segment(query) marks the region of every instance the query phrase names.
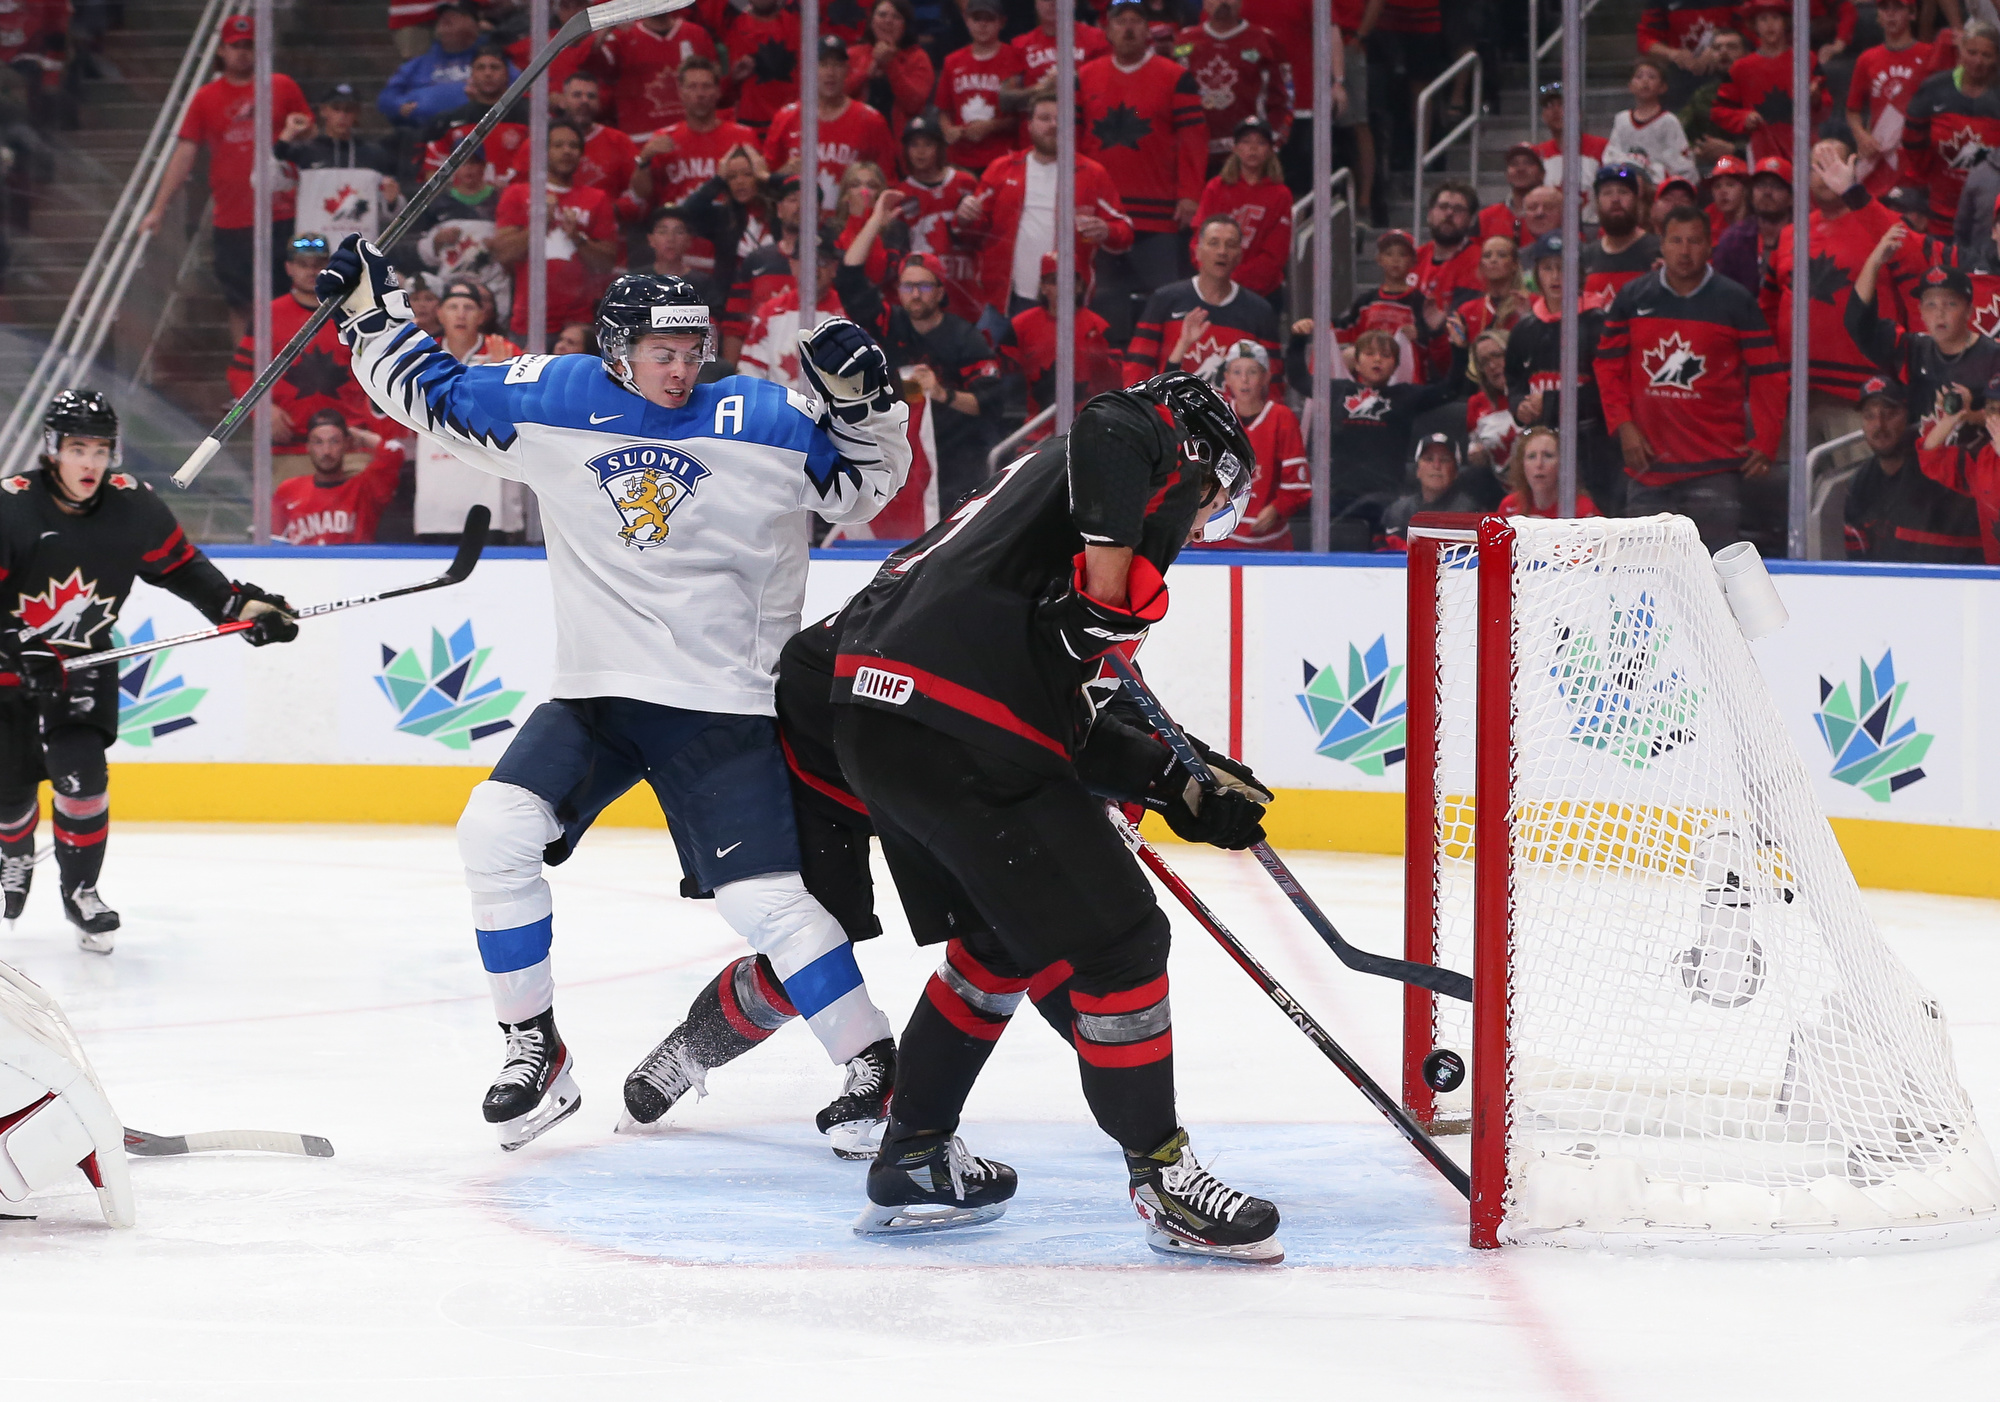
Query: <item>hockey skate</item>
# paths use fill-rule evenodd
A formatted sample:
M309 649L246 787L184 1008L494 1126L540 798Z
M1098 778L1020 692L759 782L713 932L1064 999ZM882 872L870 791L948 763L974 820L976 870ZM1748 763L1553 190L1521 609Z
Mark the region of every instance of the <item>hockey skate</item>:
M1196 1256L1258 1264L1278 1264L1284 1253L1275 1235L1280 1221L1277 1208L1270 1202L1230 1189L1195 1160L1185 1129L1179 1129L1148 1155L1127 1155L1131 1197L1140 1218L1147 1226L1147 1245L1162 1254Z
M506 1062L482 1102L483 1117L496 1128L502 1150L515 1151L581 1108L581 1094L571 1076L572 1063L549 1010L521 1024L500 1024L506 1035Z
M4 918L10 931L23 911L31 888L35 861L31 843L25 855L0 855L0 896L4 896Z
M935 1231L982 1224L1001 1218L1019 1183L1015 1171L1007 1165L972 1156L959 1138L932 1134L897 1140L886 1153L877 1156L868 1173L867 1188L870 1204L852 1226L857 1235L892 1235Z
M847 1160L873 1160L880 1146L895 1077L896 1049L892 1038L883 1038L865 1049L845 1064L845 1081L842 1093L816 1116L816 1124L821 1133L827 1135L834 1155Z
M62 902L66 917L76 927L78 947L85 952L108 954L114 949L114 934L121 926L120 916L100 898L93 884L84 884L62 892ZM11 892L7 904L12 909ZM25 902L25 888L22 897Z
M699 1098L706 1096L705 1076L708 1069L693 1052L689 1030L691 1023L684 1023L673 1031L628 1074L623 1087L624 1111L614 1131L620 1133L639 1133L655 1124L691 1089Z

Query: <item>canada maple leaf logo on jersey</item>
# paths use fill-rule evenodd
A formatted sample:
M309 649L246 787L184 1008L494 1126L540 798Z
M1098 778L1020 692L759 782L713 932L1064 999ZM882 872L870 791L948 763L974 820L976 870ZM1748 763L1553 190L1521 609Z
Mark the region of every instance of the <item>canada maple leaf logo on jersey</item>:
M2000 327L2000 291L1975 308L1972 318L1975 329L1982 335L1993 336Z
M1960 171L1969 171L1974 167L1987 149L1971 127L1960 127L1936 142L1938 152L1944 159L1949 168Z
M1652 388L1692 389L1705 369L1705 357L1695 354L1687 342L1678 332L1647 349L1642 356L1642 368Z
M22 594L14 614L22 623L21 636L39 638L46 642L84 648L92 647L95 636L112 621L110 606L113 601L95 595L95 581L83 581L78 567L64 580L52 583L47 591L35 595Z
M1225 110L1233 104L1237 71L1219 52L1194 73L1200 91L1202 107L1211 110Z
M1121 103L1109 109L1104 116L1093 124L1092 129L1101 147L1107 150L1123 147L1137 150L1141 141L1151 132L1151 122L1138 114L1132 106Z
M960 113L961 123L968 124L974 121L991 120L998 115L997 110L992 101L982 93L977 93L962 102Z
M1390 406L1388 399L1374 389L1363 388L1343 399L1343 409L1348 422L1385 422Z

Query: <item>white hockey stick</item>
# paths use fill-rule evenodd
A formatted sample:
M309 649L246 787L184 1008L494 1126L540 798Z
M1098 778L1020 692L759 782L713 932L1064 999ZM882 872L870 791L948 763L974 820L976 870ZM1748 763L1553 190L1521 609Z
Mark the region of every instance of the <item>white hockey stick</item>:
M249 1151L327 1158L333 1156L334 1151L329 1141L322 1137L285 1132L258 1130L238 1130L203 1132L179 1136L157 1135L126 1126L124 1130L126 1150L130 1155L152 1157L209 1152Z

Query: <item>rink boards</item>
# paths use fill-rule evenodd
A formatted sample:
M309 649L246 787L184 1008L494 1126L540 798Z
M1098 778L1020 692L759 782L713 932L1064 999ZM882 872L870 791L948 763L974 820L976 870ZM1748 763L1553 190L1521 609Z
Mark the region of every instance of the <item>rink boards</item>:
M465 585L311 620L294 645L254 650L223 639L127 664L114 788L120 817L163 820L449 822L551 684L553 626L545 561L537 550L492 550ZM1793 622L1753 648L1787 727L1863 885L2000 897L2000 738L1985 735L2000 689L2000 569L1778 564L1772 567ZM1186 559L1171 572L1172 608L1143 655L1150 679L1181 722L1207 740L1242 753L1280 794L1269 824L1280 846L1395 853L1402 843L1405 576L1399 560L1377 556L1261 556L1231 553ZM304 603L371 592L434 574L449 551L358 546L309 552L215 548L220 568ZM816 555L804 618L828 613L872 574L881 548ZM169 636L205 625L187 604L140 584L120 621L120 637ZM641 790L607 813L606 822L657 826L660 815Z

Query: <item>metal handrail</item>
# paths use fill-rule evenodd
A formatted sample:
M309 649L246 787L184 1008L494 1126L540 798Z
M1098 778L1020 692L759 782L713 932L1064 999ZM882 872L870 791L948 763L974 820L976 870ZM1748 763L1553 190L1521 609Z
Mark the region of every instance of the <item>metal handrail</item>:
M138 227L160 188L171 148L184 121L222 23L244 7L244 0L208 0L141 152L69 300L49 344L0 430L0 475L20 471L38 443L37 411L56 386L95 361L152 236Z
M1415 100L1415 160L1413 222L1421 223L1424 215L1424 177L1427 164L1469 133L1469 181L1476 186L1478 176L1480 135L1483 124L1483 66L1476 51L1468 51L1423 89ZM1469 114L1433 146L1426 146L1429 102L1468 66L1473 72Z
M1788 557L1794 559L1823 559L1821 532L1814 528L1825 506L1832 484L1827 482L1825 491L1814 492L1817 462L1824 456L1862 440L1865 435L1857 430L1820 444L1806 454L1802 482L1791 490L1788 517Z
M198 266L202 242L198 236L189 239L166 302L155 319L145 347L127 384L127 391L132 392L147 383L155 354L164 335L170 328L182 297L182 288L186 280L193 275ZM205 203L201 218L205 222L212 217L213 199Z
M988 476L999 472L1006 455L1015 447L1026 440L1039 428L1053 421L1056 413L1056 406L1052 404L1027 420L1021 427L994 446L987 455Z
M1336 311L1344 311L1353 299L1356 258L1352 235L1354 207L1352 171L1345 167L1335 170L1329 178L1333 232L1332 252L1334 261L1333 283ZM1293 230L1287 282L1292 313L1309 304L1312 269L1312 239L1316 236L1311 215L1314 199L1310 194L1293 205Z
M1529 117L1531 135L1540 132L1539 74L1539 61L1555 49L1563 40L1563 29L1560 25L1544 39L1539 37L1539 0L1530 0L1528 8L1529 41L1528 48L1528 91L1531 108ZM1579 13L1579 19L1586 18L1598 8L1599 0L1583 0Z

